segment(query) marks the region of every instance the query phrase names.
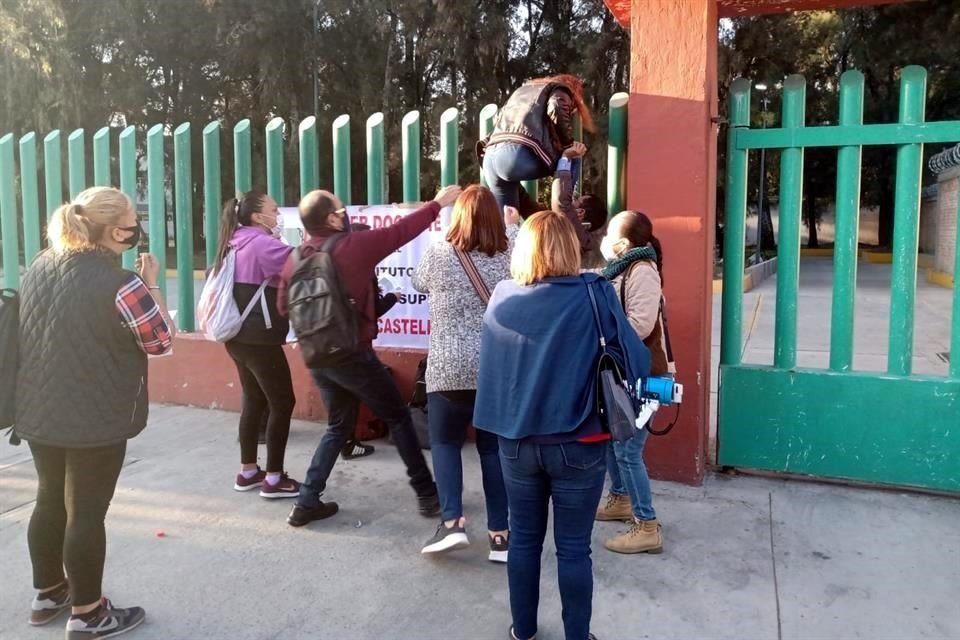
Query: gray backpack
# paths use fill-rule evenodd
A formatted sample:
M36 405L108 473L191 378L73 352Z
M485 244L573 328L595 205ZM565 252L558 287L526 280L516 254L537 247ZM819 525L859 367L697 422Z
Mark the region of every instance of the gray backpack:
M328 367L340 365L357 347L358 318L355 299L351 298L339 277L333 262L332 249L345 233L338 233L328 238L317 252L306 258L302 257L300 247L294 251L295 267L288 286L288 309L290 324L297 339L306 365L310 368Z

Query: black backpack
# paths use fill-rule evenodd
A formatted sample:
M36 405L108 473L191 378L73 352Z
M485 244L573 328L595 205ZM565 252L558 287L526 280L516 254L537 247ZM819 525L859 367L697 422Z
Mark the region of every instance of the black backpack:
M15 417L15 402L16 384L19 356L19 299L17 291L12 289L1 289L0 294L0 430L14 425ZM15 434L11 433L11 444L17 444Z
M289 282L288 293L288 309L290 324L298 340L306 365L311 368L336 366L357 349L358 323L356 301L350 297L338 275L334 265L331 250L344 234L338 233L328 238L317 252L306 258L302 258L300 248L296 249L294 255L295 267Z

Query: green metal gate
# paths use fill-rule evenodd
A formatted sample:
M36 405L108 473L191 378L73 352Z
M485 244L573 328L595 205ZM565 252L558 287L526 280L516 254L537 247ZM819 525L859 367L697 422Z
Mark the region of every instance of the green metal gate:
M718 429L718 461L721 465L960 492L960 287L954 288L949 375L943 378L911 375L923 143L960 142L960 122L925 123L926 70L913 65L902 70L898 124L863 124L864 75L850 70L841 76L838 126L804 127L806 80L801 76L789 76L783 87L782 129L750 130L750 81L737 79L731 89L729 139ZM864 145L897 145L897 162L888 365L886 373L857 372L853 368L854 318L860 200L861 149ZM829 370L796 367L798 290L803 162L806 147L838 147L835 238ZM771 366L743 365L743 284L748 154L753 149L781 149L779 250L776 295L774 361ZM955 272L960 273L960 251Z

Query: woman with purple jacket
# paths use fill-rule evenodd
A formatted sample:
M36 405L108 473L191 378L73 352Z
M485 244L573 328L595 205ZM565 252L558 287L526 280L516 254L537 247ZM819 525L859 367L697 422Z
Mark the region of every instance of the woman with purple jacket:
M282 348L289 330L288 320L277 313L277 287L280 273L292 249L279 240L279 214L277 204L271 197L254 190L227 202L221 214L219 247L212 273L218 273L231 249L235 253L234 298L240 311L252 306L238 334L226 343L226 349L237 368L242 389L242 406L239 431L242 464L233 488L238 491L250 491L258 488L262 498L293 498L299 494L299 484L284 473L284 457L295 400L289 366ZM257 465L258 432L262 416L267 413L266 436L267 457L265 471Z

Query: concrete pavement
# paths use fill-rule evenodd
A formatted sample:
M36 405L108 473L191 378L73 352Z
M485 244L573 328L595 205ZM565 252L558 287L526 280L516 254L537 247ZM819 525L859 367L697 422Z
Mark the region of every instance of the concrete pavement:
M418 552L436 524L418 516L396 450L381 440L372 458L337 463L327 495L343 509L335 518L295 530L284 523L291 501L270 501L231 490L238 460L237 415L194 408L153 406L148 430L130 443L128 458L108 519L108 553L104 591L120 605L137 604L147 608L147 624L127 637L140 640L171 639L493 639L505 638L510 621L505 568L486 561L478 459L470 447L465 449L465 506L474 547L440 559L425 559ZM599 522L594 531L595 586L593 628L601 640L623 638L694 639L960 638L960 500L787 481L710 475L701 488L654 482L655 504L664 525L666 552L659 556L616 556L602 549L602 540L621 526ZM32 590L25 536L35 490L35 475L27 446L13 447L0 443L0 549L4 578L0 586L0 639L43 640L63 637L63 622L35 630L26 624ZM547 538L541 592L541 640L562 639L553 543ZM295 421L288 450L288 469L300 478L324 425Z

